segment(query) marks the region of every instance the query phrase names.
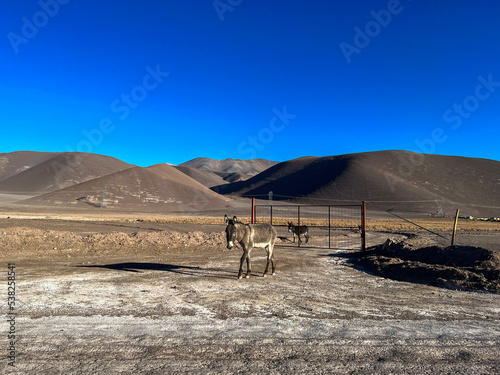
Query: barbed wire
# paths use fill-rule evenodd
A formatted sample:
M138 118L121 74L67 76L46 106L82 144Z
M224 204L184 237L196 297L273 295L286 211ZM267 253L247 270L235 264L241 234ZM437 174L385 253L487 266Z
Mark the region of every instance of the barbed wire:
M314 198L302 196L296 196L282 195L273 193L273 197L278 197L292 199L303 199L312 200L335 201L361 201L358 199L340 199L318 198ZM435 203L436 199L431 200L391 200L385 201L381 200L377 200L374 202L383 203L428 203L432 202ZM254 198L261 197L268 197L268 194L243 194L242 197Z
M432 234L440 237L450 242L451 244L451 239L444 236L440 234L411 221L411 220L405 218L390 211L382 208L373 203L373 201L366 201L367 204L370 204L376 207L381 210L386 212L400 219L424 230ZM455 242L456 244L460 246L460 244Z
M377 208L378 210L386 212L391 215L399 219L409 223L419 228L432 234L448 241L451 243L451 239L425 227L410 220L402 216L395 213L390 209L385 209L377 204L384 203L432 203L436 204L437 199L434 200L413 200L403 201L399 200L395 201L365 201L366 203L371 205ZM314 200L318 200L332 202L345 202L346 200L319 199L313 198L286 196L285 195L273 194L273 197L277 197L297 199L297 198ZM261 196L266 197L268 196L263 194L256 194L251 197L257 197ZM459 242L455 244L460 245Z

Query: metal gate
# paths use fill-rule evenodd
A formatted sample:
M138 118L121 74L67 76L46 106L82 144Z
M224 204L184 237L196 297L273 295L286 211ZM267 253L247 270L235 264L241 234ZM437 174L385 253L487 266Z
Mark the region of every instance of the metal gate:
M357 205L255 205L255 223L270 223L276 228L278 235L277 244L285 246L293 246L323 248L343 250L352 249L363 249L365 244L364 237L365 233L363 204ZM302 235L300 244L297 237L294 243L293 234L288 231L288 222L291 222L297 226L307 225L309 238L308 243Z

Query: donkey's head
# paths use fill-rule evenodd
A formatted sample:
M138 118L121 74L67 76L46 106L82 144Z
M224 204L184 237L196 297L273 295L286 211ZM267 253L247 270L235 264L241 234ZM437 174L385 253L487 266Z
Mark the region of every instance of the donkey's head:
M294 227L294 226L293 222L288 222L288 232L292 233L291 232L293 231Z
M232 249L236 241L237 229L236 224L238 224L237 217L233 215L233 219L229 219L227 215L225 215L224 218L226 225L227 223L226 230L227 249Z

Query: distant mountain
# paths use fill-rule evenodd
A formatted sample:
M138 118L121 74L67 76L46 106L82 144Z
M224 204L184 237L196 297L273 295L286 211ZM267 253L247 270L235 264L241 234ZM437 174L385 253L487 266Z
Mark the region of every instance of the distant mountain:
M133 167L134 166L112 157L94 154L77 152L57 153L46 153L25 152L21 153L2 154L0 160L4 160L3 174L7 177L0 181L0 192L19 193L43 193L53 191Z
M145 168L135 167L88 181L23 201L22 205L36 205L40 206L85 208L105 206L112 209L140 212L190 212L199 210L223 208L228 205L229 198L217 194L172 166L165 164L160 164Z
M249 160L233 159L216 160L208 158L200 157L181 164L179 166L194 168L214 173L220 176L225 180L229 182L242 181L258 174L272 166L277 164L277 162L261 159L253 159Z
M18 152L6 153L0 153L0 181L24 171L37 165L52 158L59 154L52 152L44 152L22 151L16 151Z
M200 169L180 165L174 167L188 176L199 182L205 186L211 188L211 187L228 183L222 177L215 173Z
M24 206L75 208L90 208L104 205L113 209L140 212L192 212L224 209L244 202L233 202L222 194L246 197L266 198L271 190L275 201L283 200L298 203L328 203L368 201L387 210L404 210L420 213L432 213L442 209L450 215L459 207L464 214L500 217L500 162L484 159L420 154L403 151L381 151L324 157L304 157L280 163L259 159L246 161L234 159L218 160L199 158L177 166L161 164L145 168L137 167L108 156L84 153L52 153L20 152L0 154L0 195L12 202L29 196L34 197L20 202Z
M244 181L253 176L248 174L241 173L235 172L237 173L219 173L219 174L224 181L228 183L243 181Z
M351 201L359 201L363 200L383 202L388 201L430 201L438 199L445 203L450 203L449 208L474 207L476 212L499 216L500 198L500 162L485 159L419 154L403 151L383 151L324 157L305 157L280 163L245 181L214 187L221 193L242 196L265 197L273 190L274 200L287 199L303 203L324 203L338 200Z

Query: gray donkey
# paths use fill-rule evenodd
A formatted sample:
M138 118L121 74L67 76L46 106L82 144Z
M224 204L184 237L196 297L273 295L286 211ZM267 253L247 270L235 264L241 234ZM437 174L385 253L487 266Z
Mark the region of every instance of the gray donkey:
M309 240L308 227L305 225L299 226L295 226L292 222L288 222L288 232L293 233L293 241L294 243L297 236L299 245L302 243L300 236L302 235L306 238L306 242L307 244Z
M249 278L251 273L251 263L250 256L251 250L255 247L265 248L267 253L267 264L263 276L267 276L269 265L272 262L272 275L275 275L275 263L273 251L275 242L277 238L277 233L271 224L244 224L238 221L235 215L232 220L225 215L224 220L227 225L226 230L227 248L231 250L237 241L243 248L243 254L240 261L240 265L238 277L240 279L242 278L244 261L246 260L247 264L247 271L246 278Z

